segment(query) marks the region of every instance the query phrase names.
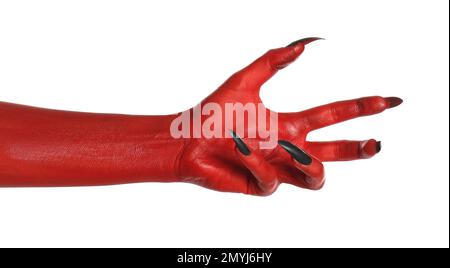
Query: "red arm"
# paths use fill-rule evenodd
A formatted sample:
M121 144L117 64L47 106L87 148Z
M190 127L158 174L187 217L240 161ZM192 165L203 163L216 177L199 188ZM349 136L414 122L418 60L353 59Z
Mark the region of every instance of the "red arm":
M215 190L260 195L268 195L275 191L282 182L309 189L321 189L325 180L323 161L342 161L371 158L381 150L381 143L373 139L358 141L345 141L311 142L307 140L308 132L358 117L377 114L401 104L402 100L395 97L384 98L376 96L332 103L300 112L290 113L277 113L265 109L259 96L260 87L278 71L293 62L304 51L305 46L319 38L304 38L284 47L270 50L248 66L233 75L212 94L202 101L202 105L212 105L226 110L226 104L250 104L262 109L262 113L251 119L242 115L232 121L231 128L236 127L238 121L259 121L259 115L270 114L270 118L277 118L275 148L259 148L260 141L268 141L261 137L249 135L251 128L245 128L238 133L233 132L233 140L224 136L175 138L170 134L171 124L180 114L164 116L142 116L82 113L50 110L5 103L0 103L0 186L53 186L98 185L152 181L165 182L181 181L194 183ZM221 131L228 133L222 117L217 122L222 125ZM201 127L212 118L201 116Z
M54 186L97 185L152 181L176 181L177 160L184 143L183 139L175 140L170 136L169 128L172 116L139 116L83 113L51 110L0 102L0 186Z

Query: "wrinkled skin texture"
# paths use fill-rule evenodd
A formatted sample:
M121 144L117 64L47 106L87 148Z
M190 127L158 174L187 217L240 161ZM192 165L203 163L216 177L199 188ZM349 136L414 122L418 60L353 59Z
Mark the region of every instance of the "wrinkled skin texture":
M286 150L279 146L272 149L259 149L260 138L247 138L248 130L238 134L251 152L248 156L240 152L228 134L227 138L173 138L170 133L170 124L179 114L160 116L144 116L86 113L51 110L0 102L0 187L73 186L105 185L138 182L191 182L217 191L236 192L263 196L273 193L282 182L310 189L320 189L324 183L324 161L343 161L370 158L380 150L380 144L373 139L362 141L346 141L312 142L306 141L307 134L311 131L357 117L375 114L401 104L401 99L393 97L387 98L375 96L334 103L295 113L278 113L278 138L290 142L308 154L313 162L308 165L299 163ZM227 103L261 103L259 92L261 86L278 71L294 61L315 38L307 38L287 47L271 50L242 70L233 75L201 104L215 102L222 107Z

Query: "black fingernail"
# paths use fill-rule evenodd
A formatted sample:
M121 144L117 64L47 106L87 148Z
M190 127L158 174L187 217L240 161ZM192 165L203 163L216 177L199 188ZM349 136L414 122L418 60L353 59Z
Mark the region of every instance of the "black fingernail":
M381 141L377 141L376 145L376 149L377 153L381 151L382 146L381 145Z
M312 158L302 150L288 141L280 140L279 139L278 144L286 150L295 160L301 164L306 165L310 165L312 162Z
M246 144L243 141L234 131L230 130L231 135L236 145L240 152L246 156L250 155L251 152L250 151Z
M307 37L309 38L305 38L297 40L293 42L288 45L287 46L287 47L291 47L296 45L300 43L304 43L302 44L306 45L312 42L319 40L324 40L324 38L316 37Z
M389 106L386 108L390 109L388 108L393 108L398 106L403 103L403 100L401 98L395 97L388 97L384 99L387 101L388 105Z

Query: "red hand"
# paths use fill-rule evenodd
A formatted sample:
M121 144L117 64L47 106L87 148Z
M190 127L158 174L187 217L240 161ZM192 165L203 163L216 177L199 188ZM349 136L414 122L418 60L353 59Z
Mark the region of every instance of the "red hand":
M301 112L276 114L279 121L278 128L279 146L271 150L258 149L260 138L247 138L248 128L243 132L243 140L236 136L234 140L240 145L237 150L232 139L218 138L200 138L174 139L170 133L170 124L179 115L159 116L136 116L93 114L48 110L11 104L0 103L0 186L47 186L96 185L151 181L183 181L192 182L211 189L260 195L267 195L273 192L280 183L288 183L305 188L320 189L325 181L322 161L352 160L371 157L380 150L380 144L374 140L360 141L306 142L306 136L310 131L357 117L375 114L401 104L400 98L365 97L360 99L333 103ZM293 43L287 47L271 50L244 69L235 74L201 104L214 103L224 108L226 103L261 103L259 92L260 86L278 71L296 59L304 51L304 46L318 38L307 38Z

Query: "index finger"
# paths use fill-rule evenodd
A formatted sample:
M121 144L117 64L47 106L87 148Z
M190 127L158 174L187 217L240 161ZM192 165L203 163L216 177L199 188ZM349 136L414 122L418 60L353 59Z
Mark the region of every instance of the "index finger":
M270 50L233 76L229 82L236 81L243 81L247 88L259 90L259 88L279 70L285 67L297 59L301 55L304 50L305 45L323 38L312 37L304 38L291 43L288 46Z

